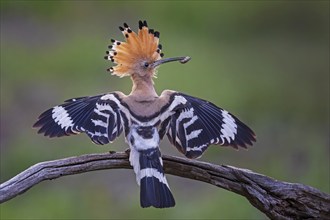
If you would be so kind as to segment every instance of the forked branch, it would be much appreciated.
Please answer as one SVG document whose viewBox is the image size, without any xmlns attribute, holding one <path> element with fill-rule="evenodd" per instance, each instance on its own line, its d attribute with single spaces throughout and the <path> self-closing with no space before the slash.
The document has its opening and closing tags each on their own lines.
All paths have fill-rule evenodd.
<svg viewBox="0 0 330 220">
<path fill-rule="evenodd" d="M 290 183 L 278 181 L 266 176 L 247 170 L 224 165 L 217 165 L 200 161 L 164 155 L 163 157 L 165 173 L 205 182 L 239 194 L 247 198 L 250 203 L 264 213 L 271 219 L 306 219 L 310 218 L 325 219 L 330 219 L 330 195 L 322 192 L 312 187 L 297 183 Z M 0 203 L 7 201 L 26 191 L 41 181 L 54 179 L 67 175 L 72 175 L 96 170 L 111 169 L 118 169 L 123 168 L 128 169 L 132 168 L 129 163 L 127 153 L 103 153 L 101 154 L 92 154 L 38 163 L 32 166 L 6 182 L 0 185 Z"/>
</svg>

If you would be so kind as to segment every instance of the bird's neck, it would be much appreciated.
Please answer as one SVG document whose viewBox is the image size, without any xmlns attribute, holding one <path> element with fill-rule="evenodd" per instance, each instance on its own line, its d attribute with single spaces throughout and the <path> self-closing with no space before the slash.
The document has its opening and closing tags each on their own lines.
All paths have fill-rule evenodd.
<svg viewBox="0 0 330 220">
<path fill-rule="evenodd" d="M 133 75 L 131 77 L 133 84 L 132 90 L 130 94 L 130 96 L 135 97 L 135 98 L 140 100 L 141 101 L 148 101 L 158 97 L 158 96 L 155 90 L 153 81 L 151 77 L 149 76 L 144 77 Z"/>
</svg>

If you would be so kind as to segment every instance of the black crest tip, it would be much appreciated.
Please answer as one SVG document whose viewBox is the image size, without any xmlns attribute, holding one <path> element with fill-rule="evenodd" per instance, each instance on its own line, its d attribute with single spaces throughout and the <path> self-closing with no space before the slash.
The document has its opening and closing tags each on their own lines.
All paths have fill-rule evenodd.
<svg viewBox="0 0 330 220">
<path fill-rule="evenodd" d="M 124 31 L 124 28 L 120 26 L 119 27 L 120 31 Z"/>
<path fill-rule="evenodd" d="M 146 19 L 145 21 L 144 19 L 143 24 L 145 27 L 148 27 Z"/>
<path fill-rule="evenodd" d="M 125 23 L 123 24 L 125 28 L 128 28 L 129 26 L 128 27 L 127 23 Z"/>
<path fill-rule="evenodd" d="M 139 29 L 142 29 L 143 25 L 143 23 L 140 19 L 139 21 Z"/>
<path fill-rule="evenodd" d="M 155 37 L 159 38 L 160 36 L 160 32 L 156 31 L 155 30 L 154 35 Z"/>
</svg>

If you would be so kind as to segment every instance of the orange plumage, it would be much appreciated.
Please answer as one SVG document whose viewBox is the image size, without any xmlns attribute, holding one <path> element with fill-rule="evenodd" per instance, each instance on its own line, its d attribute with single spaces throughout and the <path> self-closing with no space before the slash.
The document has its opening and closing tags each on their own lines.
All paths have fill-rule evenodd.
<svg viewBox="0 0 330 220">
<path fill-rule="evenodd" d="M 148 28 L 146 20 L 145 22 L 139 21 L 139 28 L 138 33 L 133 32 L 128 25 L 124 22 L 124 27 L 119 27 L 125 37 L 126 42 L 122 42 L 111 39 L 112 43 L 113 44 L 108 47 L 112 50 L 106 52 L 108 55 L 104 57 L 117 65 L 108 69 L 112 74 L 120 77 L 133 75 L 134 71 L 139 64 L 141 60 L 145 60 L 151 63 L 155 61 L 160 59 L 164 55 L 161 52 L 161 46 L 159 43 L 159 32 Z"/>
</svg>

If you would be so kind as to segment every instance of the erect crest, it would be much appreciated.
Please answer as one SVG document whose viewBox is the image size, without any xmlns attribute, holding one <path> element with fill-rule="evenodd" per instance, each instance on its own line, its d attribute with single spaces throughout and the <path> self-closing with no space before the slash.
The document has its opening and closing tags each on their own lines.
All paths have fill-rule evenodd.
<svg viewBox="0 0 330 220">
<path fill-rule="evenodd" d="M 133 74 L 137 64 L 142 60 L 149 61 L 147 62 L 151 63 L 162 58 L 164 53 L 161 53 L 162 46 L 159 44 L 159 40 L 160 32 L 149 29 L 146 21 L 139 21 L 139 29 L 137 33 L 131 30 L 129 26 L 125 22 L 123 27 L 119 27 L 123 34 L 125 38 L 125 42 L 118 41 L 111 38 L 112 45 L 109 46 L 110 51 L 107 51 L 108 56 L 105 56 L 105 59 L 110 60 L 117 65 L 106 69 L 114 75 L 121 77 L 126 76 Z"/>
</svg>

